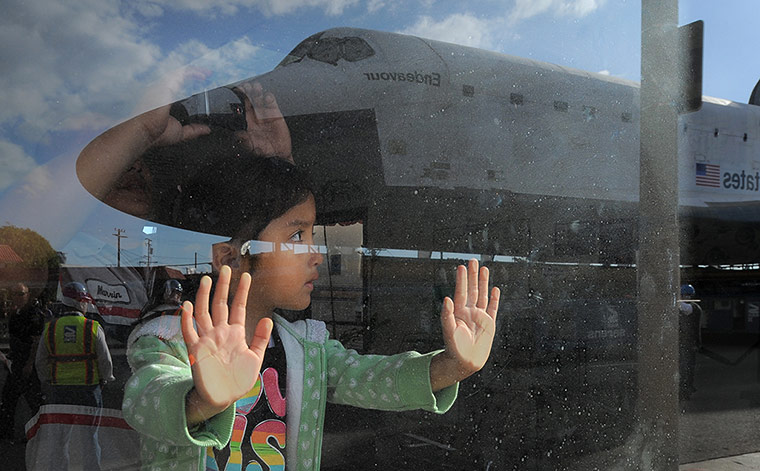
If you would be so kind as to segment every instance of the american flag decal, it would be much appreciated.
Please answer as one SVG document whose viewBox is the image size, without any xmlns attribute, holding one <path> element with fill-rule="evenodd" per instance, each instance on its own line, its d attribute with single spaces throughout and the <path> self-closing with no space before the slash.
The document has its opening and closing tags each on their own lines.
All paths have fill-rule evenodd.
<svg viewBox="0 0 760 471">
<path fill-rule="evenodd" d="M 717 188 L 720 187 L 720 165 L 696 163 L 696 185 L 700 186 L 713 187 Z"/>
</svg>

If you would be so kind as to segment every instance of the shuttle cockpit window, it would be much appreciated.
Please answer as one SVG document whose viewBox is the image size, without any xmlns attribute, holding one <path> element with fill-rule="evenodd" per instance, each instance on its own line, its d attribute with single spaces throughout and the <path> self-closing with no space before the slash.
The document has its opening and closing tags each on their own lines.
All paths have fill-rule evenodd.
<svg viewBox="0 0 760 471">
<path fill-rule="evenodd" d="M 375 53 L 371 46 L 363 38 L 357 37 L 342 37 L 326 36 L 323 32 L 312 36 L 302 42 L 292 51 L 287 56 L 278 66 L 281 67 L 294 62 L 299 62 L 305 57 L 318 61 L 333 65 L 337 65 L 341 59 L 351 62 L 356 62 L 365 59 L 374 55 Z"/>
</svg>

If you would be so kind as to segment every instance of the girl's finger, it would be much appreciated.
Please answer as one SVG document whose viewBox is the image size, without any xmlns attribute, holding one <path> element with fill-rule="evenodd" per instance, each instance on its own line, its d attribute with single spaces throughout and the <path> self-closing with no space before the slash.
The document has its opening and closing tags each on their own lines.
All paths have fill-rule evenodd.
<svg viewBox="0 0 760 471">
<path fill-rule="evenodd" d="M 454 303 L 448 296 L 444 298 L 441 314 L 441 323 L 443 336 L 446 343 L 448 343 L 448 339 L 452 338 L 456 327 L 456 321 L 454 315 Z"/>
<path fill-rule="evenodd" d="M 497 287 L 493 287 L 491 291 L 491 295 L 486 312 L 489 316 L 495 320 L 498 311 L 500 296 L 500 289 Z"/>
<path fill-rule="evenodd" d="M 468 288 L 466 305 L 471 306 L 475 305 L 478 301 L 478 274 L 479 272 L 478 267 L 479 267 L 477 259 L 471 259 L 468 264 L 467 270 L 468 276 Z"/>
<path fill-rule="evenodd" d="M 254 332 L 254 337 L 249 347 L 249 349 L 261 359 L 263 359 L 268 345 L 273 325 L 271 318 L 263 318 L 258 323 Z"/>
<path fill-rule="evenodd" d="M 214 328 L 208 313 L 209 301 L 209 295 L 212 282 L 208 276 L 202 277 L 198 291 L 196 295 L 195 312 L 195 318 L 198 328 L 201 333 L 210 331 Z"/>
<path fill-rule="evenodd" d="M 456 272 L 456 281 L 453 304 L 454 302 L 454 311 L 458 311 L 465 307 L 467 300 L 467 272 L 465 266 L 459 265 Z"/>
<path fill-rule="evenodd" d="M 487 308 L 489 289 L 488 291 L 489 275 L 489 271 L 487 267 L 481 267 L 480 270 L 478 283 L 479 283 L 478 295 L 476 307 L 483 309 Z"/>
<path fill-rule="evenodd" d="M 251 277 L 249 273 L 244 273 L 241 277 L 239 281 L 233 302 L 231 306 L 229 320 L 229 324 L 245 324 L 246 314 L 246 309 L 248 293 L 251 283 Z"/>
<path fill-rule="evenodd" d="M 193 305 L 189 301 L 185 301 L 182 306 L 181 323 L 182 332 L 186 345 L 191 346 L 198 342 L 199 338 L 198 334 L 193 326 Z"/>
<path fill-rule="evenodd" d="M 231 274 L 231 269 L 226 264 L 221 268 L 213 298 L 211 308 L 213 324 L 216 325 L 222 325 L 228 323 L 228 296 Z"/>
</svg>

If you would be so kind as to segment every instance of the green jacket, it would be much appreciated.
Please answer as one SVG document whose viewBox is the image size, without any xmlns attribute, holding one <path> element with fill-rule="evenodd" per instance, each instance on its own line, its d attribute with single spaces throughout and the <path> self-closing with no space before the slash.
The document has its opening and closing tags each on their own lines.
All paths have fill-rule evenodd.
<svg viewBox="0 0 760 471">
<path fill-rule="evenodd" d="M 390 356 L 360 355 L 355 350 L 346 350 L 337 340 L 329 340 L 325 323 L 309 320 L 291 323 L 276 315 L 274 321 L 286 352 L 287 375 L 286 396 L 287 403 L 286 464 L 289 470 L 318 470 L 320 466 L 323 424 L 326 401 L 366 408 L 395 411 L 422 409 L 438 413 L 446 412 L 457 398 L 457 385 L 432 394 L 429 378 L 430 359 L 437 352 L 421 355 L 413 351 Z M 224 448 L 231 436 L 235 411 L 234 405 L 197 427 L 189 429 L 186 422 L 185 397 L 194 384 L 178 317 L 163 316 L 136 329 L 130 337 L 127 355 L 134 374 L 124 387 L 123 414 L 128 423 L 142 434 L 141 456 L 144 470 L 170 469 L 203 470 L 207 447 Z"/>
</svg>

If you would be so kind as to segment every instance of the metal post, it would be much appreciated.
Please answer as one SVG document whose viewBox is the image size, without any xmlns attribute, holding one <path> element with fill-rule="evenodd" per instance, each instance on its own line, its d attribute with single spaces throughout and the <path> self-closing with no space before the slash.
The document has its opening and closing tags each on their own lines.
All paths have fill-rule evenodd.
<svg viewBox="0 0 760 471">
<path fill-rule="evenodd" d="M 678 13 L 677 0 L 642 0 L 640 175 L 639 251 L 637 264 L 638 290 L 638 390 L 637 419 L 640 449 L 639 470 L 673 471 L 678 469 L 678 321 L 676 299 L 679 285 L 678 188 L 677 142 L 678 120 L 676 98 L 679 90 L 678 65 Z"/>
</svg>

